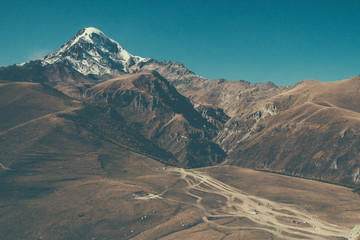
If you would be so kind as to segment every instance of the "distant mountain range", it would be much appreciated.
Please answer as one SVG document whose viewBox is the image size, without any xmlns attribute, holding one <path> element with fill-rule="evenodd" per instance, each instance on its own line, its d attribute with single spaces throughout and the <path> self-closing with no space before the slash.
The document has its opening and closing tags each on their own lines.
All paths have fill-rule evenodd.
<svg viewBox="0 0 360 240">
<path fill-rule="evenodd" d="M 166 164 L 187 167 L 197 167 L 226 164 L 255 168 L 320 180 L 356 187 L 360 185 L 360 76 L 336 82 L 323 83 L 312 80 L 306 80 L 291 86 L 277 86 L 270 82 L 254 84 L 244 81 L 210 80 L 197 75 L 178 62 L 160 62 L 154 59 L 134 56 L 129 53 L 119 44 L 97 29 L 89 27 L 81 30 L 58 50 L 42 58 L 28 62 L 0 68 L 0 109 L 2 113 L 0 118 L 1 164 L 3 172 L 20 165 L 23 160 L 23 154 L 41 138 L 46 136 L 49 145 L 56 144 L 49 134 L 57 128 L 63 128 L 76 138 L 75 129 L 81 136 L 92 135 L 137 153 L 143 154 Z"/>
</svg>

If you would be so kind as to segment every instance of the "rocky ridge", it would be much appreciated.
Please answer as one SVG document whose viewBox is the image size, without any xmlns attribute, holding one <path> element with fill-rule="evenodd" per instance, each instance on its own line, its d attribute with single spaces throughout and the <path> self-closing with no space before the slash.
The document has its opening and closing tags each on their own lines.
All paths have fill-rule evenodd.
<svg viewBox="0 0 360 240">
<path fill-rule="evenodd" d="M 211 141 L 216 134 L 217 127 L 207 120 L 197 111 L 193 107 L 189 100 L 177 92 L 177 90 L 164 78 L 155 71 L 148 71 L 139 73 L 121 76 L 96 85 L 86 91 L 86 99 L 98 104 L 102 103 L 108 106 L 130 125 L 136 129 L 150 140 L 170 152 L 181 162 L 185 165 L 192 167 L 196 167 L 212 165 L 222 162 L 226 155 L 221 148 Z"/>
</svg>

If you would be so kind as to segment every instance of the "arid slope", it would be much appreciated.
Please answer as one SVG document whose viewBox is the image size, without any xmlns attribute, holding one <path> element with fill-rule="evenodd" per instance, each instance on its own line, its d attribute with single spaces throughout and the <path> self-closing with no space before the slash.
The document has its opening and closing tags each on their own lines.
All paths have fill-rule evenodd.
<svg viewBox="0 0 360 240">
<path fill-rule="evenodd" d="M 276 115 L 260 120 L 256 128 L 254 128 L 249 138 L 237 145 L 229 157 L 231 164 L 252 167 L 266 168 L 286 173 L 345 184 L 354 185 L 359 183 L 360 160 L 360 105 L 360 76 L 351 79 L 328 83 L 323 83 L 311 80 L 303 81 L 290 90 L 276 96 L 268 100 L 274 105 L 277 111 Z"/>
</svg>

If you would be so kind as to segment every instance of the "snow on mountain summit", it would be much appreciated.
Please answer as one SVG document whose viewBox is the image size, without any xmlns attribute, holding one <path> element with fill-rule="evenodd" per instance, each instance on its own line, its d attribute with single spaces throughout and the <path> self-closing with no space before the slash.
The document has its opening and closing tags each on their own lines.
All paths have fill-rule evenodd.
<svg viewBox="0 0 360 240">
<path fill-rule="evenodd" d="M 39 59 L 43 65 L 53 64 L 59 62 L 67 62 L 70 66 L 84 75 L 88 75 L 90 74 L 99 76 L 108 75 L 118 75 L 124 73 L 128 73 L 130 67 L 139 63 L 148 61 L 149 59 L 134 56 L 127 52 L 120 44 L 108 37 L 101 31 L 93 27 L 88 27 L 81 30 L 58 50 L 40 59 Z"/>
</svg>

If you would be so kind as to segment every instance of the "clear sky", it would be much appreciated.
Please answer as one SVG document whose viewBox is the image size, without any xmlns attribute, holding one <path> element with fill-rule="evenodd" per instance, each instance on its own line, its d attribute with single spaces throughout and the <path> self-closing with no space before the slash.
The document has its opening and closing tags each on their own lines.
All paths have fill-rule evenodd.
<svg viewBox="0 0 360 240">
<path fill-rule="evenodd" d="M 222 0 L 215 1 L 209 0 L 142 0 L 104 1 L 32 0 L 2 0 L 0 6 L 0 65 L 9 65 L 41 57 L 56 50 L 82 28 L 91 26 L 100 29 L 107 35 L 118 42 L 133 55 L 171 61 L 178 61 L 197 74 L 213 79 L 220 78 L 231 80 L 243 79 L 252 82 L 272 81 L 278 85 L 288 85 L 310 78 L 322 81 L 331 81 L 344 79 L 360 74 L 360 0 L 237 0 L 232 1 Z"/>
</svg>

